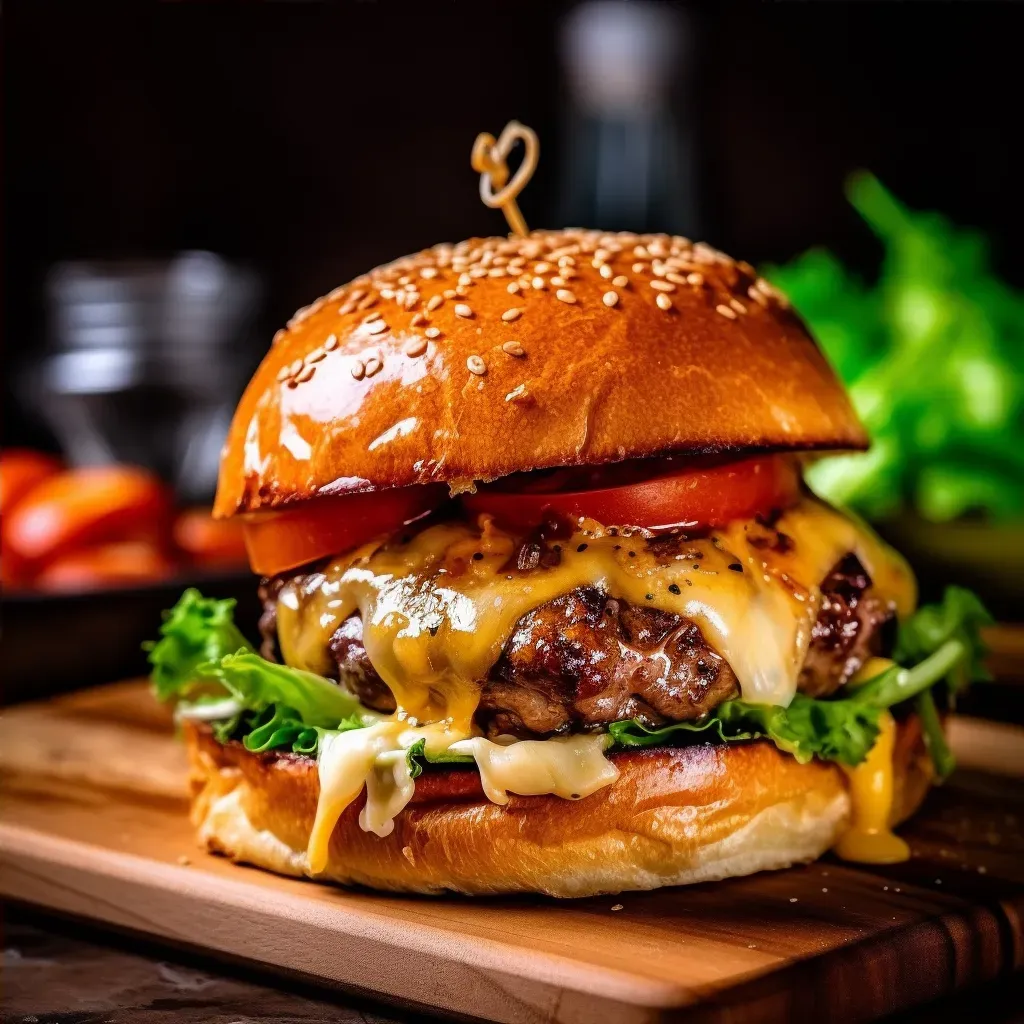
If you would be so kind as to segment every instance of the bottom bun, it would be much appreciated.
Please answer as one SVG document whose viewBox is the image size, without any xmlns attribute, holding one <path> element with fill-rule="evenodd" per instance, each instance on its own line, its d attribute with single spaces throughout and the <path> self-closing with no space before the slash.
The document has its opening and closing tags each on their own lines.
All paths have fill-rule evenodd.
<svg viewBox="0 0 1024 1024">
<path fill-rule="evenodd" d="M 348 808 L 332 833 L 327 870 L 314 876 L 318 880 L 403 892 L 488 894 L 522 892 L 575 897 L 717 880 L 814 860 L 833 846 L 849 822 L 850 804 L 846 774 L 835 765 L 816 761 L 802 765 L 766 740 L 747 743 L 622 752 L 610 755 L 621 773 L 616 782 L 579 801 L 550 796 L 511 796 L 506 806 L 487 801 L 474 769 L 430 770 L 419 777 L 413 802 L 396 817 L 393 831 L 386 839 L 359 829 L 361 798 Z M 289 876 L 310 875 L 305 852 L 317 805 L 319 783 L 315 760 L 293 754 L 253 754 L 236 742 L 220 745 L 206 726 L 185 725 L 192 772 L 193 816 L 201 840 L 212 851 Z M 922 802 L 932 776 L 915 719 L 901 726 L 895 754 L 896 782 L 894 825 L 909 816 Z"/>
</svg>

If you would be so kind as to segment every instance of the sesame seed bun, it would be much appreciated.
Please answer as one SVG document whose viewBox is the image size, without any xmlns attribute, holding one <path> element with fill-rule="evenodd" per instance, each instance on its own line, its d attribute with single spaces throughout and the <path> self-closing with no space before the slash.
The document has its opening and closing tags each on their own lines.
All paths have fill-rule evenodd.
<svg viewBox="0 0 1024 1024">
<path fill-rule="evenodd" d="M 362 831 L 357 821 L 364 797 L 347 807 L 331 837 L 327 867 L 316 879 L 396 891 L 434 893 L 449 890 L 471 894 L 534 892 L 573 897 L 716 880 L 815 860 L 836 842 L 850 819 L 847 775 L 836 765 L 818 761 L 801 764 L 766 740 L 747 743 L 626 752 L 610 755 L 621 773 L 614 783 L 576 802 L 553 796 L 511 796 L 505 807 L 487 801 L 473 770 L 429 770 L 418 779 L 412 803 L 397 815 L 393 832 L 384 838 Z M 193 793 L 193 818 L 203 845 L 235 860 L 297 877 L 309 874 L 305 852 L 320 792 L 316 762 L 300 755 L 251 754 L 239 743 L 218 744 L 207 726 L 185 723 Z M 902 723 L 894 761 L 895 798 L 892 825 L 907 819 L 921 804 L 933 776 L 919 730 L 911 731 Z"/>
<path fill-rule="evenodd" d="M 460 486 L 534 468 L 597 464 L 666 453 L 864 448 L 867 439 L 838 380 L 786 300 L 748 265 L 684 238 L 569 230 L 441 245 L 380 268 L 302 309 L 277 336 L 238 406 L 225 448 L 215 509 L 222 516 L 321 496 L 436 482 Z"/>
</svg>

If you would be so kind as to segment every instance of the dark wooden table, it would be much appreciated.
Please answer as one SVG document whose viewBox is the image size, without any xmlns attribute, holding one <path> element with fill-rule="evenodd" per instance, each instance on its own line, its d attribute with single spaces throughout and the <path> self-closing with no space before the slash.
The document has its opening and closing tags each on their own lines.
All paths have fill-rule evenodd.
<svg viewBox="0 0 1024 1024">
<path fill-rule="evenodd" d="M 216 1024 L 306 1024 L 312 1022 L 391 1024 L 432 1019 L 362 1000 L 352 995 L 321 990 L 239 965 L 218 963 L 200 955 L 101 930 L 84 923 L 50 916 L 19 904 L 3 905 L 3 960 L 0 987 L 0 1020 L 5 1024 L 166 1024 L 199 1020 Z M 935 1024 L 940 1021 L 980 1020 L 990 1024 L 1024 1023 L 1024 973 L 890 1019 L 888 1024 Z"/>
</svg>

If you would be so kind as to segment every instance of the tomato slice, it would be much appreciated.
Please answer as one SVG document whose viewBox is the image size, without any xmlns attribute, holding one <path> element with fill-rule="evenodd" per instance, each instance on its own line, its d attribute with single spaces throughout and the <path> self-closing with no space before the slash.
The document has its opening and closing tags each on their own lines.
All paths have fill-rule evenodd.
<svg viewBox="0 0 1024 1024">
<path fill-rule="evenodd" d="M 782 456 L 762 456 L 712 464 L 696 463 L 655 473 L 650 477 L 617 486 L 548 492 L 538 488 L 509 493 L 504 486 L 485 488 L 463 498 L 466 508 L 473 514 L 492 513 L 499 522 L 522 529 L 536 526 L 552 514 L 576 518 L 584 515 L 608 526 L 636 526 L 654 530 L 713 527 L 792 504 L 799 494 L 799 472 L 793 459 Z"/>
<path fill-rule="evenodd" d="M 414 486 L 399 489 L 319 499 L 281 511 L 251 513 L 243 519 L 246 548 L 253 571 L 262 575 L 274 575 L 324 557 L 343 553 L 380 535 L 392 532 L 426 514 L 446 499 L 447 489 L 442 486 Z"/>
<path fill-rule="evenodd" d="M 125 466 L 110 466 L 68 470 L 51 476 L 34 486 L 3 519 L 2 532 L 4 548 L 37 566 L 77 548 L 121 540 L 144 540 L 158 547 L 166 545 L 172 504 L 171 493 L 154 475 L 143 469 Z"/>
<path fill-rule="evenodd" d="M 7 515 L 18 501 L 23 497 L 35 486 L 62 469 L 61 461 L 54 456 L 27 449 L 5 449 L 0 455 L 0 514 Z"/>
<path fill-rule="evenodd" d="M 71 551 L 49 562 L 34 580 L 34 586 L 45 591 L 75 592 L 145 583 L 170 577 L 174 571 L 174 563 L 158 548 L 144 541 L 126 541 L 100 545 Z"/>
<path fill-rule="evenodd" d="M 175 546 L 190 558 L 193 563 L 212 567 L 244 566 L 247 556 L 243 525 L 236 519 L 214 520 L 209 507 L 197 507 L 183 510 L 176 516 L 172 529 Z"/>
</svg>

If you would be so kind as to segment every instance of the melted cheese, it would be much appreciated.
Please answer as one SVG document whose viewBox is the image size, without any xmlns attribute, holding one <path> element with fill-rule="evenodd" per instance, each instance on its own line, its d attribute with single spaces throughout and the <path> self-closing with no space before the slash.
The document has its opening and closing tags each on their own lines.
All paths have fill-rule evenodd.
<svg viewBox="0 0 1024 1024">
<path fill-rule="evenodd" d="M 478 736 L 452 745 L 452 752 L 471 754 L 476 761 L 485 795 L 494 803 L 507 804 L 509 792 L 521 795 L 551 794 L 570 799 L 580 799 L 615 781 L 619 770 L 604 757 L 604 752 L 611 744 L 611 738 L 605 734 L 568 736 L 539 741 L 521 741 L 503 745 Z"/>
<path fill-rule="evenodd" d="M 329 840 L 341 815 L 363 789 L 379 755 L 395 748 L 398 734 L 404 728 L 400 722 L 385 721 L 369 727 L 338 733 L 327 733 L 322 737 L 318 761 L 320 792 L 316 813 L 307 848 L 307 861 L 312 874 L 320 873 L 326 868 L 329 854 Z M 367 824 L 380 824 L 380 813 L 375 809 L 367 815 Z"/>
<path fill-rule="evenodd" d="M 908 844 L 892 832 L 890 825 L 893 813 L 894 791 L 893 751 L 896 737 L 896 724 L 890 712 L 883 712 L 880 719 L 880 731 L 877 741 L 865 761 L 855 768 L 848 770 L 852 808 L 852 819 L 850 827 L 835 846 L 835 852 L 843 859 L 862 863 L 887 864 L 905 861 L 911 856 Z"/>
<path fill-rule="evenodd" d="M 637 605 L 655 607 L 695 621 L 706 639 L 732 666 L 746 700 L 785 705 L 792 699 L 820 606 L 820 582 L 841 556 L 854 551 L 872 577 L 875 592 L 903 615 L 912 611 L 916 595 L 910 569 L 867 529 L 809 496 L 783 514 L 775 526 L 791 543 L 765 548 L 763 528 L 744 520 L 667 554 L 650 549 L 642 538 L 616 535 L 588 521 L 562 545 L 559 565 L 509 573 L 507 566 L 517 542 L 482 516 L 479 527 L 460 522 L 433 525 L 408 540 L 369 545 L 333 562 L 321 573 L 292 580 L 281 589 L 277 631 L 286 663 L 321 674 L 329 670 L 327 641 L 347 617 L 358 610 L 363 621 L 363 643 L 374 667 L 396 696 L 397 713 L 366 728 L 324 737 L 319 760 L 320 797 L 307 852 L 310 873 L 326 868 L 330 837 L 340 816 L 366 786 L 367 798 L 359 819 L 362 828 L 385 837 L 414 793 L 404 750 L 423 737 L 430 755 L 450 749 L 474 756 L 488 798 L 504 804 L 509 794 L 584 797 L 615 780 L 618 771 L 604 756 L 606 736 L 580 736 L 499 744 L 472 734 L 480 687 L 521 617 L 537 607 L 584 585 Z M 846 849 L 884 848 L 884 755 L 876 748 L 868 760 L 875 768 L 852 776 L 856 816 Z"/>
<path fill-rule="evenodd" d="M 854 551 L 872 577 L 876 594 L 890 601 L 900 615 L 910 612 L 916 599 L 913 578 L 907 566 L 869 530 L 809 496 L 784 513 L 775 526 L 792 541 L 783 551 L 760 547 L 757 525 L 743 520 L 687 546 L 683 553 L 663 555 L 649 549 L 642 539 L 611 535 L 595 524 L 562 543 L 560 565 L 510 574 L 506 567 L 514 542 L 486 521 L 482 530 L 465 523 L 446 523 L 423 530 L 405 544 L 394 542 L 361 550 L 328 566 L 324 572 L 285 584 L 278 604 L 278 632 L 286 663 L 323 674 L 329 667 L 327 641 L 347 616 L 359 610 L 363 623 L 363 641 L 373 666 L 394 693 L 401 712 L 417 722 L 447 721 L 467 735 L 483 681 L 523 614 L 580 586 L 595 586 L 614 598 L 671 612 L 696 622 L 705 638 L 732 666 L 747 701 L 784 705 L 791 701 L 820 606 L 820 582 L 841 556 Z"/>
</svg>

